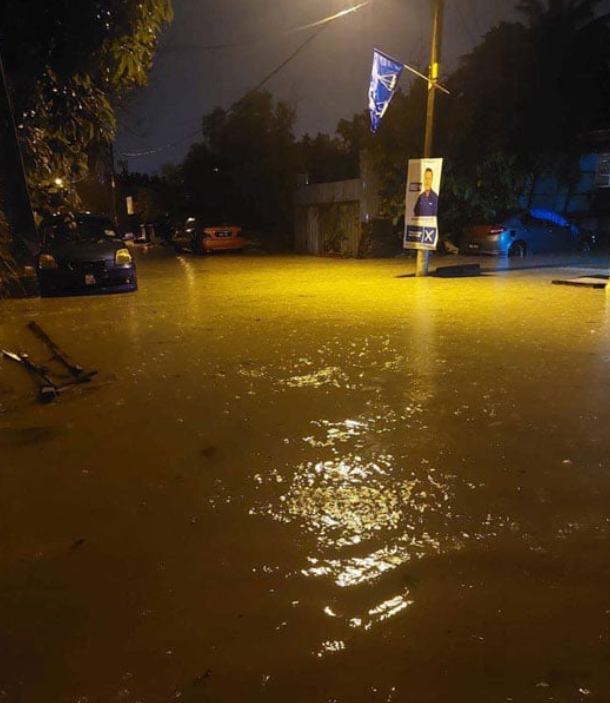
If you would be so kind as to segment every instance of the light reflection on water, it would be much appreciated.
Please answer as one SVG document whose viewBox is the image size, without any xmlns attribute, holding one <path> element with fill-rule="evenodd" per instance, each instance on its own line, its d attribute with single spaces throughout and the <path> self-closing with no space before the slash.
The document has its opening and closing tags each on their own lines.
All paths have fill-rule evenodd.
<svg viewBox="0 0 610 703">
<path fill-rule="evenodd" d="M 255 476 L 258 485 L 281 486 L 281 493 L 256 510 L 280 522 L 299 524 L 315 540 L 316 548 L 300 571 L 307 578 L 329 579 L 340 589 L 377 583 L 384 575 L 401 567 L 414 558 L 440 553 L 442 543 L 447 539 L 439 531 L 447 514 L 451 514 L 452 489 L 451 480 L 424 463 L 410 468 L 392 454 L 382 451 L 383 435 L 392 431 L 407 417 L 383 410 L 369 417 L 361 416 L 337 422 L 318 420 L 311 423 L 314 431 L 301 440 L 315 451 L 330 454 L 330 458 L 304 461 L 283 476 L 273 471 L 267 476 Z M 375 624 L 396 616 L 414 602 L 408 590 L 403 588 L 361 613 L 343 616 L 329 605 L 323 610 L 328 617 L 341 619 L 349 629 L 369 630 Z M 317 656 L 340 651 L 345 645 L 332 640 L 323 644 Z"/>
<path fill-rule="evenodd" d="M 346 387 L 348 379 L 347 375 L 339 367 L 328 367 L 308 374 L 293 376 L 283 382 L 289 387 L 304 387 L 319 388 L 323 386 L 332 386 L 337 388 Z"/>
<path fill-rule="evenodd" d="M 333 598 L 321 605 L 329 627 L 313 655 L 323 658 L 350 648 L 351 638 L 406 614 L 423 593 L 405 587 L 405 578 L 413 573 L 415 561 L 470 547 L 505 534 L 520 534 L 529 549 L 536 550 L 536 541 L 527 534 L 510 498 L 489 507 L 484 498 L 490 489 L 474 475 L 469 464 L 478 451 L 456 441 L 443 442 L 471 422 L 482 422 L 487 429 L 514 421 L 506 409 L 513 392 L 498 384 L 483 388 L 474 401 L 467 393 L 454 397 L 450 389 L 460 387 L 461 379 L 436 338 L 434 315 L 425 315 L 415 304 L 404 346 L 390 344 L 389 339 L 359 340 L 359 345 L 338 351 L 330 346 L 309 357 L 298 357 L 272 368 L 240 369 L 239 375 L 257 379 L 274 379 L 273 392 L 288 395 L 297 403 L 301 393 L 311 403 L 307 389 L 342 389 L 352 410 L 342 417 L 313 415 L 307 428 L 289 433 L 285 440 L 300 450 L 301 456 L 255 477 L 262 498 L 253 511 L 282 523 L 298 525 L 309 538 L 310 547 L 299 570 L 303 578 L 333 585 Z M 501 451 L 482 455 L 482 460 L 490 462 L 489 475 L 511 468 Z M 354 391 L 367 397 L 354 413 Z M 341 353 L 350 363 L 335 363 Z M 450 426 L 445 427 L 438 419 L 449 417 Z M 417 296 L 425 301 L 425 289 Z M 374 355 L 367 346 L 376 346 Z"/>
<path fill-rule="evenodd" d="M 349 632 L 367 631 L 379 624 L 404 614 L 416 599 L 400 577 L 398 583 L 393 576 L 417 560 L 462 549 L 468 544 L 495 536 L 499 531 L 520 529 L 509 517 L 486 513 L 478 519 L 460 510 L 464 496 L 485 489 L 484 485 L 461 479 L 430 458 L 412 455 L 405 437 L 423 427 L 427 412 L 421 401 L 424 389 L 419 387 L 418 398 L 401 396 L 399 410 L 371 399 L 366 414 L 354 415 L 343 420 L 316 419 L 310 422 L 311 430 L 299 438 L 309 456 L 296 465 L 272 468 L 268 474 L 255 476 L 256 486 L 268 496 L 251 512 L 266 515 L 279 522 L 297 524 L 313 541 L 314 545 L 300 571 L 304 578 L 331 582 L 338 590 L 332 602 L 323 607 L 324 615 L 346 628 L 342 639 L 330 638 L 313 653 L 318 657 L 335 654 L 350 646 Z M 354 588 L 367 588 L 370 606 L 346 607 L 342 613 L 340 594 Z"/>
<path fill-rule="evenodd" d="M 376 625 L 401 613 L 415 602 L 409 598 L 409 592 L 406 588 L 404 592 L 386 600 L 367 610 L 359 617 L 344 618 L 336 613 L 328 606 L 324 609 L 325 614 L 332 618 L 339 618 L 344 620 L 350 629 L 367 631 Z M 347 642 L 344 640 L 329 640 L 323 642 L 319 651 L 315 653 L 317 657 L 322 657 L 328 654 L 332 654 L 343 651 L 347 648 Z"/>
</svg>

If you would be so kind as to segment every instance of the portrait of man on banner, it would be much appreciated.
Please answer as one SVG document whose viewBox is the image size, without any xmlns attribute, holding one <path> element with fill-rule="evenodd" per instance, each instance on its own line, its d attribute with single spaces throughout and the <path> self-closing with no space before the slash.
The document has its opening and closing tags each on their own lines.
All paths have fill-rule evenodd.
<svg viewBox="0 0 610 703">
<path fill-rule="evenodd" d="M 438 195 L 434 190 L 432 186 L 434 177 L 434 170 L 430 167 L 426 167 L 424 172 L 423 181 L 423 189 L 418 198 L 415 204 L 413 213 L 415 217 L 428 216 L 437 216 L 438 202 Z"/>
<path fill-rule="evenodd" d="M 418 159 L 409 161 L 405 205 L 405 227 L 404 248 L 434 250 L 438 242 L 438 211 L 443 159 Z"/>
</svg>

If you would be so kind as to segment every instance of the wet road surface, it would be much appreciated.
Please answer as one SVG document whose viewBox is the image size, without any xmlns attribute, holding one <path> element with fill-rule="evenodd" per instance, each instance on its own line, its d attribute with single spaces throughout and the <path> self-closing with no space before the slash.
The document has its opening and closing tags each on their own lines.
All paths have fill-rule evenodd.
<svg viewBox="0 0 610 703">
<path fill-rule="evenodd" d="M 474 278 L 413 278 L 413 260 L 355 261 L 259 256 L 177 257 L 162 248 L 139 254 L 140 291 L 130 295 L 0 302 L 1 346 L 28 350 L 33 358 L 45 359 L 44 348 L 25 326 L 34 319 L 82 365 L 100 370 L 96 383 L 43 406 L 35 402 L 35 386 L 22 368 L 5 358 L 0 365 L 0 699 L 25 703 L 189 702 L 352 703 L 362 701 L 447 702 L 610 701 L 610 301 L 605 291 L 551 285 L 551 279 L 585 272 L 560 261 L 518 263 Z"/>
</svg>

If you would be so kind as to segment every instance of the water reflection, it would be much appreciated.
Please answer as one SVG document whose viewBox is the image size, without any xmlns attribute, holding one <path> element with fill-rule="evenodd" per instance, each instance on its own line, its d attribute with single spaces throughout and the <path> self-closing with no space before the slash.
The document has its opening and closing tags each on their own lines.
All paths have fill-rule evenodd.
<svg viewBox="0 0 610 703">
<path fill-rule="evenodd" d="M 327 367 L 311 373 L 297 376 L 293 376 L 286 380 L 285 382 L 288 387 L 304 387 L 319 388 L 323 386 L 332 386 L 338 388 L 345 387 L 347 383 L 348 379 L 347 375 L 338 367 Z"/>
<path fill-rule="evenodd" d="M 288 479 L 272 471 L 268 477 L 256 476 L 258 485 L 280 486 L 282 492 L 259 509 L 277 521 L 298 524 L 313 538 L 317 548 L 307 558 L 300 573 L 307 578 L 330 580 L 340 589 L 362 586 L 374 586 L 386 575 L 395 571 L 413 559 L 440 552 L 445 541 L 445 516 L 451 514 L 452 490 L 451 481 L 426 463 L 409 464 L 409 460 L 384 450 L 383 437 L 395 430 L 410 417 L 379 408 L 379 413 L 337 421 L 317 420 L 311 423 L 313 431 L 301 440 L 314 451 L 329 454 L 331 458 L 304 461 L 293 469 Z M 337 610 L 336 604 L 324 606 L 326 617 L 342 621 L 346 628 L 366 631 L 375 625 L 398 615 L 415 602 L 409 591 L 403 586 L 371 607 L 346 615 Z M 332 640 L 323 644 L 316 656 L 337 653 L 346 643 Z"/>
</svg>

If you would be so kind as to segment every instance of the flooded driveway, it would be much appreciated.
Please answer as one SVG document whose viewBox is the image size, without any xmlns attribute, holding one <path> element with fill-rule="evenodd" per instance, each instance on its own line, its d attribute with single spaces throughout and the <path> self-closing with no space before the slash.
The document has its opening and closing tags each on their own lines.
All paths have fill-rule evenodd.
<svg viewBox="0 0 610 703">
<path fill-rule="evenodd" d="M 0 364 L 0 701 L 27 703 L 158 703 L 179 699 L 187 703 L 522 702 L 610 701 L 610 301 L 605 290 L 550 285 L 553 278 L 580 270 L 521 266 L 471 278 L 413 278 L 413 260 L 353 261 L 261 256 L 177 257 L 162 249 L 139 255 L 140 291 L 130 295 L 0 302 L 0 338 L 3 348 L 27 350 L 34 359 L 45 360 L 45 349 L 25 325 L 35 319 L 79 364 L 99 370 L 95 383 L 44 406 L 35 401 L 35 386 L 22 367 L 5 358 Z"/>
</svg>

